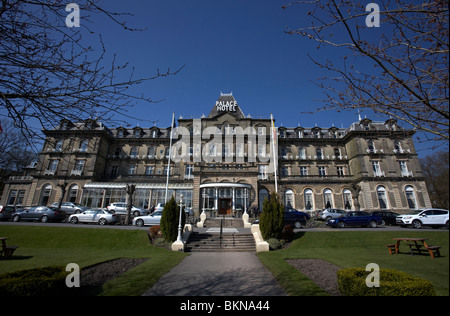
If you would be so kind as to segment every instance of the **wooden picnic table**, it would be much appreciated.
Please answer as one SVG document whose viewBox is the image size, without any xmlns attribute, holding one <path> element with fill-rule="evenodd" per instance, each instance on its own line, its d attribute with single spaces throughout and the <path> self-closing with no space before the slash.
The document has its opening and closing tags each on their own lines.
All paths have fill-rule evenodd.
<svg viewBox="0 0 450 316">
<path fill-rule="evenodd" d="M 0 257 L 9 258 L 11 257 L 14 252 L 18 247 L 16 246 L 7 246 L 6 241 L 6 240 L 10 238 L 6 237 L 0 237 L 0 240 L 2 244 L 2 248 L 0 250 Z"/>
<path fill-rule="evenodd" d="M 428 245 L 425 241 L 429 239 L 425 238 L 418 238 L 404 237 L 402 238 L 392 238 L 397 242 L 393 245 L 387 245 L 388 249 L 389 247 L 389 251 L 392 255 L 392 250 L 396 249 L 395 250 L 395 254 L 398 254 L 399 252 L 400 243 L 403 241 L 406 242 L 414 242 L 409 244 L 410 250 L 411 255 L 414 255 L 414 252 L 418 252 L 420 256 L 421 252 L 427 252 L 430 254 L 431 258 L 434 258 L 434 255 L 440 256 L 440 251 L 439 253 L 440 246 L 434 246 Z"/>
</svg>

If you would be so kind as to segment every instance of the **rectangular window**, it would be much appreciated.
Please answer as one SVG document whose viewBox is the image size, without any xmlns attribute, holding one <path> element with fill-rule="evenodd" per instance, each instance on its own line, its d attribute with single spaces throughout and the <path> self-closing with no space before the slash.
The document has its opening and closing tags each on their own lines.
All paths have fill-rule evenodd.
<svg viewBox="0 0 450 316">
<path fill-rule="evenodd" d="M 300 175 L 303 176 L 308 176 L 308 167 L 305 166 L 301 166 L 300 169 Z"/>
<path fill-rule="evenodd" d="M 326 176 L 326 167 L 318 167 L 319 175 L 320 176 Z"/>
</svg>

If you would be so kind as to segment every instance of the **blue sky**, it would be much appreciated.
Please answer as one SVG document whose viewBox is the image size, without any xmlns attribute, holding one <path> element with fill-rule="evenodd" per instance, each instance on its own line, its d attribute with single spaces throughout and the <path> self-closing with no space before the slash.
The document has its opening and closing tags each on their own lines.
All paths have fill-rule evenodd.
<svg viewBox="0 0 450 316">
<path fill-rule="evenodd" d="M 217 0 L 213 1 L 195 0 L 143 1 L 130 0 L 126 2 L 113 0 L 106 3 L 114 10 L 133 13 L 134 17 L 127 19 L 130 27 L 148 28 L 141 32 L 126 32 L 109 22 L 94 24 L 92 29 L 101 34 L 108 50 L 116 52 L 120 61 L 129 63 L 136 68 L 136 76 L 149 76 L 159 68 L 162 73 L 169 68 L 173 70 L 185 65 L 181 72 L 175 76 L 148 82 L 138 88 L 139 92 L 163 102 L 154 105 L 142 104 L 130 109 L 130 115 L 153 121 L 158 120 L 157 125 L 164 126 L 170 125 L 171 114 L 174 110 L 177 115 L 199 117 L 203 114 L 207 115 L 222 92 L 227 93 L 231 92 L 246 115 L 269 117 L 273 113 L 278 125 L 291 126 L 314 126 L 316 122 L 320 126 L 329 127 L 333 124 L 346 127 L 357 119 L 357 113 L 324 112 L 314 115 L 299 114 L 304 111 L 310 111 L 320 104 L 324 92 L 311 82 L 326 75 L 307 57 L 308 53 L 317 56 L 326 56 L 327 52 L 317 50 L 315 43 L 297 36 L 292 36 L 284 33 L 288 26 L 293 27 L 300 25 L 303 13 L 296 8 L 284 10 L 280 7 L 287 2 L 277 0 L 255 1 Z"/>
<path fill-rule="evenodd" d="M 134 67 L 136 77 L 151 77 L 159 70 L 164 73 L 169 68 L 173 71 L 185 65 L 177 75 L 150 81 L 130 89 L 137 95 L 143 94 L 155 100 L 164 100 L 155 104 L 139 103 L 129 110 L 128 115 L 137 119 L 125 118 L 130 126 L 152 127 L 154 120 L 159 127 L 169 127 L 173 111 L 178 116 L 198 118 L 209 113 L 221 93 L 231 92 L 246 115 L 269 117 L 272 112 L 278 126 L 295 127 L 299 125 L 306 127 L 320 126 L 326 128 L 333 125 L 346 128 L 358 119 L 358 112 L 325 111 L 314 114 L 303 114 L 323 105 L 324 91 L 315 84 L 321 78 L 330 74 L 316 65 L 309 59 L 308 54 L 321 61 L 328 57 L 339 61 L 345 52 L 328 48 L 317 49 L 317 43 L 299 36 L 285 34 L 286 29 L 309 25 L 307 11 L 301 6 L 293 6 L 285 10 L 281 8 L 291 0 L 108 0 L 103 2 L 109 11 L 130 13 L 135 16 L 125 16 L 118 19 L 126 21 L 129 27 L 146 29 L 144 31 L 132 32 L 124 30 L 107 18 L 94 16 L 88 22 L 81 11 L 81 24 L 85 23 L 95 34 L 85 38 L 98 48 L 98 35 L 101 35 L 109 57 L 116 53 L 118 63 L 129 63 L 129 68 L 116 81 L 128 80 L 129 70 Z M 366 111 L 361 111 L 362 118 L 366 115 L 373 120 L 386 120 Z M 363 30 L 373 36 L 379 36 L 383 28 Z M 430 146 L 416 143 L 416 149 L 426 148 Z M 111 123 L 103 122 L 110 127 L 118 126 Z M 421 156 L 431 152 L 425 151 L 419 152 Z"/>
</svg>

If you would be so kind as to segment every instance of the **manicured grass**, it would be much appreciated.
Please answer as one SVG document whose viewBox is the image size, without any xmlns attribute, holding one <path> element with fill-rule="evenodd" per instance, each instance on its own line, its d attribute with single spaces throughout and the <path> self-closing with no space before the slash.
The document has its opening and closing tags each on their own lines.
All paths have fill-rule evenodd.
<svg viewBox="0 0 450 316">
<path fill-rule="evenodd" d="M 297 234 L 297 239 L 286 249 L 257 254 L 261 261 L 274 275 L 280 283 L 290 295 L 327 295 L 311 281 L 287 263 L 284 259 L 311 258 L 322 259 L 344 268 L 351 267 L 365 267 L 369 263 L 376 263 L 382 268 L 396 269 L 428 280 L 432 282 L 437 295 L 449 295 L 449 231 L 398 232 L 392 231 L 388 232 L 342 231 L 332 232 L 309 232 Z M 428 244 L 441 246 L 441 257 L 432 259 L 427 255 L 413 256 L 409 255 L 409 248 L 404 244 L 399 248 L 403 253 L 396 255 L 390 255 L 385 245 L 393 243 L 392 237 L 417 237 L 428 238 Z"/>
<path fill-rule="evenodd" d="M 100 291 L 99 295 L 139 295 L 152 286 L 157 280 L 180 262 L 187 254 L 174 252 L 151 246 L 144 230 L 94 229 L 90 228 L 14 226 L 0 226 L 0 235 L 8 237 L 8 244 L 19 246 L 14 255 L 12 260 L 0 260 L 0 274 L 14 271 L 39 267 L 59 265 L 65 266 L 69 263 L 77 263 L 81 268 L 117 258 L 149 258 L 149 260 L 119 277 L 105 284 Z"/>
</svg>

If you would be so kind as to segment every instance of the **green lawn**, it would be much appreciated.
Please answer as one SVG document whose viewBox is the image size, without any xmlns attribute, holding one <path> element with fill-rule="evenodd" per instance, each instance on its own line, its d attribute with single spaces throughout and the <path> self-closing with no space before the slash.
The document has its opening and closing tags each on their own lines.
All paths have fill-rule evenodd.
<svg viewBox="0 0 450 316">
<path fill-rule="evenodd" d="M 19 246 L 12 260 L 0 260 L 0 268 L 1 274 L 13 271 L 38 267 L 57 265 L 65 266 L 69 263 L 77 263 L 81 268 L 117 258 L 149 258 L 149 260 L 119 277 L 107 283 L 102 287 L 100 295 L 139 295 L 154 284 L 158 279 L 181 261 L 187 254 L 174 252 L 154 247 L 149 242 L 145 231 L 141 230 L 95 229 L 89 228 L 14 226 L 0 226 L 0 236 L 9 237 L 8 244 Z"/>
<path fill-rule="evenodd" d="M 403 271 L 428 280 L 432 282 L 436 291 L 437 295 L 449 296 L 449 231 L 399 232 L 389 232 L 337 231 L 335 232 L 309 232 L 297 234 L 297 239 L 286 249 L 257 254 L 261 261 L 274 275 L 290 295 L 327 295 L 311 281 L 287 263 L 284 259 L 309 258 L 322 259 L 342 267 L 364 267 L 369 263 L 376 263 L 382 268 L 389 268 Z M 405 253 L 390 256 L 385 244 L 391 244 L 394 237 L 419 237 L 428 238 L 429 244 L 442 246 L 440 258 L 432 259 L 428 256 L 411 256 L 405 252 L 410 250 L 404 244 L 402 249 Z"/>
<path fill-rule="evenodd" d="M 327 295 L 321 289 L 291 266 L 284 259 L 299 258 L 314 258 L 323 259 L 342 267 L 364 267 L 369 263 L 376 263 L 382 268 L 390 268 L 403 271 L 430 280 L 433 284 L 438 295 L 449 295 L 449 231 L 397 232 L 373 232 L 338 231 L 334 232 L 310 232 L 297 234 L 297 239 L 286 249 L 258 254 L 259 258 L 271 271 L 290 295 Z M 149 258 L 149 260 L 119 277 L 105 284 L 100 291 L 100 295 L 139 295 L 152 286 L 158 279 L 181 261 L 187 254 L 169 251 L 151 246 L 144 230 L 99 229 L 72 227 L 0 226 L 0 235 L 9 237 L 8 244 L 19 246 L 13 260 L 0 260 L 0 273 L 53 265 L 66 265 L 73 262 L 78 264 L 81 268 L 94 264 L 117 258 Z M 392 243 L 393 237 L 421 237 L 428 238 L 430 244 L 441 246 L 441 258 L 432 259 L 428 256 L 412 256 L 408 254 L 390 255 L 384 244 Z"/>
</svg>

